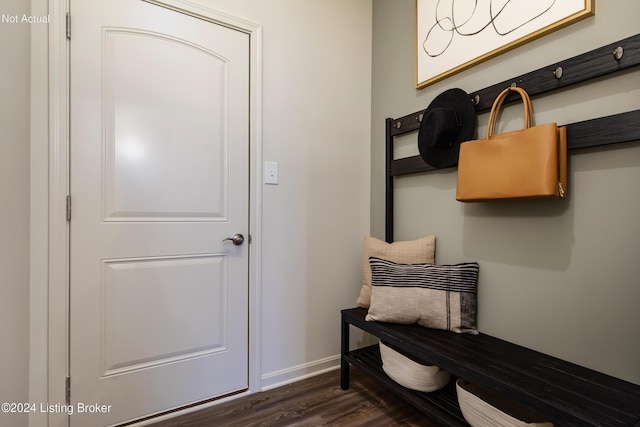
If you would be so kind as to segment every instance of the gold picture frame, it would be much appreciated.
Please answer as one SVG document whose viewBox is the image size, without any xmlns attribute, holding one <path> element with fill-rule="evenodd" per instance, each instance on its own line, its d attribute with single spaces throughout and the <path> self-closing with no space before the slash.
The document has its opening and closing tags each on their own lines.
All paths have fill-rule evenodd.
<svg viewBox="0 0 640 427">
<path fill-rule="evenodd" d="M 415 5 L 415 66 L 416 88 L 420 89 L 533 40 L 595 14 L 595 0 L 481 0 L 473 2 L 450 0 L 416 0 Z"/>
</svg>

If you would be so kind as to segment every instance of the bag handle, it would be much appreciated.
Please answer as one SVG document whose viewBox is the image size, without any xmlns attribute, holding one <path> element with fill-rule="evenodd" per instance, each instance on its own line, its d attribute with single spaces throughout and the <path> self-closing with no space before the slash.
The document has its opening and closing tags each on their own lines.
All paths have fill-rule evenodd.
<svg viewBox="0 0 640 427">
<path fill-rule="evenodd" d="M 496 98 L 492 107 L 489 118 L 487 128 L 486 139 L 489 139 L 493 135 L 495 135 L 495 131 L 498 115 L 504 101 L 511 92 L 517 92 L 521 97 L 523 102 L 524 112 L 524 123 L 523 130 L 533 126 L 533 119 L 532 104 L 529 95 L 524 89 L 517 87 L 509 87 L 502 91 Z"/>
</svg>

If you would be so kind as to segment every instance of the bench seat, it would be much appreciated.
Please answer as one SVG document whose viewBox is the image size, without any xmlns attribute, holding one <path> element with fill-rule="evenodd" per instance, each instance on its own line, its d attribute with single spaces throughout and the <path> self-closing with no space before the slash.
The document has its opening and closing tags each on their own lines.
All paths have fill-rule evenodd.
<svg viewBox="0 0 640 427">
<path fill-rule="evenodd" d="M 362 308 L 342 309 L 341 388 L 349 389 L 349 368 L 350 364 L 378 379 L 426 414 L 438 420 L 444 425 L 458 426 L 467 425 L 458 409 L 454 382 L 457 377 L 499 394 L 526 409 L 559 426 L 595 427 L 616 426 L 640 427 L 640 386 L 485 334 L 473 335 L 425 328 L 418 325 L 405 325 L 365 321 L 367 310 Z M 352 351 L 349 347 L 350 324 L 379 338 L 392 348 L 423 364 L 435 365 L 450 372 L 454 378 L 449 385 L 442 390 L 431 393 L 422 393 L 404 388 L 393 381 L 382 371 L 378 345 Z"/>
</svg>

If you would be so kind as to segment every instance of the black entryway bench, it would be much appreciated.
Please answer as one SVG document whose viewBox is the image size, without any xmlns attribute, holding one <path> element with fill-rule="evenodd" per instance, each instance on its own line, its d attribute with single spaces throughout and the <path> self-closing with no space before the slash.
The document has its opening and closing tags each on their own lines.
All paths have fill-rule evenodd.
<svg viewBox="0 0 640 427">
<path fill-rule="evenodd" d="M 405 388 L 388 377 L 382 370 L 378 344 L 351 351 L 349 347 L 350 324 L 379 338 L 391 347 L 420 363 L 439 366 L 457 377 L 499 394 L 558 426 L 594 427 L 617 426 L 640 427 L 640 386 L 604 374 L 485 334 L 473 335 L 430 329 L 417 325 L 405 325 L 365 321 L 367 310 L 362 308 L 342 309 L 341 340 L 341 388 L 349 389 L 349 363 L 371 375 L 431 418 L 447 426 L 467 426 L 459 409 L 455 392 L 455 377 L 444 389 L 431 393 L 422 393 Z"/>
</svg>

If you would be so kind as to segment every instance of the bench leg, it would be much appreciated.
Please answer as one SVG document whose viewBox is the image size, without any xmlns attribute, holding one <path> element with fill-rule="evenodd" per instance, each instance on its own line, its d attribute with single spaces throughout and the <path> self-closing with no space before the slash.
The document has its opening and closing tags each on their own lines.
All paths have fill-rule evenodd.
<svg viewBox="0 0 640 427">
<path fill-rule="evenodd" d="M 344 313 L 341 318 L 341 387 L 344 391 L 349 389 L 349 363 L 345 357 L 349 351 L 349 340 L 350 342 L 349 333 L 349 324 L 344 320 Z"/>
</svg>

